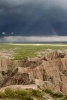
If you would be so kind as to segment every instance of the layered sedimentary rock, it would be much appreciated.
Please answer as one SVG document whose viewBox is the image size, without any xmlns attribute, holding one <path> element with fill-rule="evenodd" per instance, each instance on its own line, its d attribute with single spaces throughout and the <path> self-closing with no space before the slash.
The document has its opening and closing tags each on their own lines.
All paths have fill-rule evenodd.
<svg viewBox="0 0 67 100">
<path fill-rule="evenodd" d="M 33 58 L 27 58 L 23 60 L 20 60 L 12 61 L 8 59 L 7 60 L 5 59 L 1 59 L 0 62 L 0 70 L 1 84 L 0 82 L 1 86 L 16 85 L 27 85 L 34 84 L 41 85 L 41 87 L 45 88 L 49 88 L 55 91 L 60 91 L 64 93 L 65 94 L 67 94 L 67 58 L 66 56 L 67 54 L 63 52 L 57 51 L 55 51 L 51 53 L 46 56 L 43 56 L 42 58 L 42 56 L 38 58 L 39 57 Z"/>
</svg>

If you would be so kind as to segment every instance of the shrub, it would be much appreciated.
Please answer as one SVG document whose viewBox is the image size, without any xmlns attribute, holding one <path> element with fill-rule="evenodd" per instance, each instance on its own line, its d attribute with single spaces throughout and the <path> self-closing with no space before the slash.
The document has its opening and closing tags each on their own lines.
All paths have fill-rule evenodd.
<svg viewBox="0 0 67 100">
<path fill-rule="evenodd" d="M 29 96 L 24 99 L 26 100 L 35 100 L 30 96 Z"/>
<path fill-rule="evenodd" d="M 67 100 L 67 96 L 66 96 L 61 99 L 62 100 Z"/>
<path fill-rule="evenodd" d="M 53 94 L 51 90 L 47 88 L 46 90 L 45 88 L 45 92 L 50 94 L 51 96 Z"/>
<path fill-rule="evenodd" d="M 63 97 L 63 94 L 61 93 L 53 93 L 52 95 L 54 96 L 52 97 L 61 98 Z"/>
<path fill-rule="evenodd" d="M 41 87 L 38 85 L 37 84 L 37 88 L 41 90 Z"/>
<path fill-rule="evenodd" d="M 31 93 L 31 95 L 37 97 L 42 98 L 43 97 L 43 93 L 41 91 L 37 90 L 32 90 Z"/>
<path fill-rule="evenodd" d="M 6 97 L 10 98 L 14 98 L 15 94 L 15 93 L 12 89 L 8 88 L 6 88 L 4 93 Z"/>
<path fill-rule="evenodd" d="M 49 94 L 53 97 L 58 98 L 62 98 L 63 96 L 63 94 L 58 92 L 56 93 L 53 92 L 49 89 L 45 89 L 45 92 Z"/>
<path fill-rule="evenodd" d="M 15 91 L 16 95 L 16 97 L 21 99 L 22 100 L 33 100 L 33 99 L 30 95 L 28 91 L 20 89 L 19 89 Z"/>
<path fill-rule="evenodd" d="M 22 98 L 28 97 L 29 95 L 29 93 L 25 90 L 19 89 L 15 91 L 15 92 L 17 96 L 17 97 Z"/>
</svg>

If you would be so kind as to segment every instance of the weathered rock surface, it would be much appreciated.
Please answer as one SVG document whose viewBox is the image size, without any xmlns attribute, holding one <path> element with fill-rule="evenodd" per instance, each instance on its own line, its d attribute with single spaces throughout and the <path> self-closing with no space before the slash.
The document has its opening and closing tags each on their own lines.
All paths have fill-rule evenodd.
<svg viewBox="0 0 67 100">
<path fill-rule="evenodd" d="M 14 90 L 20 89 L 24 89 L 28 90 L 33 89 L 37 89 L 37 85 L 33 84 L 35 85 L 12 85 L 4 87 L 0 89 L 0 92 L 4 92 L 6 88 L 10 88 Z"/>
<path fill-rule="evenodd" d="M 40 86 L 44 88 L 49 88 L 55 91 L 60 91 L 65 94 L 67 95 L 67 58 L 66 56 L 67 54 L 63 52 L 59 51 L 53 51 L 53 52 L 47 55 L 48 56 L 43 56 L 34 58 L 30 59 L 32 58 L 27 58 L 23 60 L 20 60 L 12 61 L 8 59 L 2 58 L 0 58 L 0 86 L 16 85 L 26 85 L 35 84 Z"/>
</svg>

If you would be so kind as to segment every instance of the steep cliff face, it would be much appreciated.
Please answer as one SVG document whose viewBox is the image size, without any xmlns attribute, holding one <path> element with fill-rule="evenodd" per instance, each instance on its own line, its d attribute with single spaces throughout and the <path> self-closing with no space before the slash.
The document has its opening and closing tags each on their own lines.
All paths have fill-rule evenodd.
<svg viewBox="0 0 67 100">
<path fill-rule="evenodd" d="M 13 63 L 12 65 L 13 62 L 11 60 L 4 58 L 0 57 L 0 71 L 8 72 L 6 71 L 8 70 L 10 70 L 14 67 L 12 67 Z"/>
<path fill-rule="evenodd" d="M 8 59 L 1 59 L 0 57 L 0 76 L 1 86 L 16 85 L 20 85 L 24 84 L 22 85 L 35 84 L 40 85 L 44 88 L 47 89 L 45 88 L 49 88 L 55 91 L 60 91 L 64 93 L 65 94 L 67 94 L 67 59 L 66 54 L 62 52 L 55 51 L 49 54 L 49 55 L 38 58 L 37 57 L 35 58 L 27 58 L 24 60 L 15 61 L 11 61 Z"/>
<path fill-rule="evenodd" d="M 10 60 L 2 57 L 0 59 L 0 85 L 1 87 L 3 80 L 4 82 L 5 77 L 6 79 L 10 73 L 10 71 L 11 73 L 14 68 L 12 65 L 14 65 L 11 63 L 14 63 Z"/>
</svg>

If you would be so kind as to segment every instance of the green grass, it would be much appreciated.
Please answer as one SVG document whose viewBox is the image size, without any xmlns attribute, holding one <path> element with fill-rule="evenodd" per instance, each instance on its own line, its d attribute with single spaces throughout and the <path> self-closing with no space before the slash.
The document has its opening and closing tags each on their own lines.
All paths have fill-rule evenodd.
<svg viewBox="0 0 67 100">
<path fill-rule="evenodd" d="M 49 94 L 51 97 L 56 99 L 57 100 L 67 100 L 67 96 L 62 94 L 63 93 L 56 92 L 56 93 L 52 91 L 49 89 L 44 90 L 44 91 L 36 89 L 38 90 L 35 90 L 31 89 L 33 90 L 25 90 L 21 89 L 13 90 L 9 88 L 6 88 L 4 92 L 0 92 L 0 99 L 3 100 L 1 99 L 6 100 L 14 100 L 12 99 L 17 100 L 34 100 L 35 97 L 36 99 L 37 100 L 46 100 L 45 97 L 45 93 Z"/>
<path fill-rule="evenodd" d="M 14 61 L 15 60 L 19 60 L 24 58 L 28 56 L 29 57 L 34 57 L 37 55 L 35 53 L 37 52 L 44 51 L 44 50 L 49 48 L 52 49 L 56 49 L 54 50 L 66 48 L 67 50 L 67 46 L 57 46 L 53 44 L 49 44 L 45 45 L 46 44 L 42 45 L 34 45 L 30 44 L 22 45 L 18 45 L 4 44 L 0 44 L 0 50 L 4 50 L 2 49 L 6 50 L 15 49 L 14 52 L 15 50 L 15 54 L 13 56 Z"/>
<path fill-rule="evenodd" d="M 37 90 L 32 90 L 30 93 L 31 95 L 35 97 L 42 98 L 43 97 L 43 93 L 41 91 Z"/>
<path fill-rule="evenodd" d="M 44 98 L 43 97 L 42 91 L 41 93 L 39 90 L 29 90 L 31 91 L 19 89 L 15 90 L 9 89 L 11 88 L 6 88 L 4 92 L 0 92 L 0 96 L 1 100 L 2 98 L 6 99 L 5 98 L 13 99 L 13 98 L 21 100 L 34 100 L 34 97 L 40 98 Z M 39 100 L 39 99 L 38 98 L 38 100 Z"/>
</svg>

